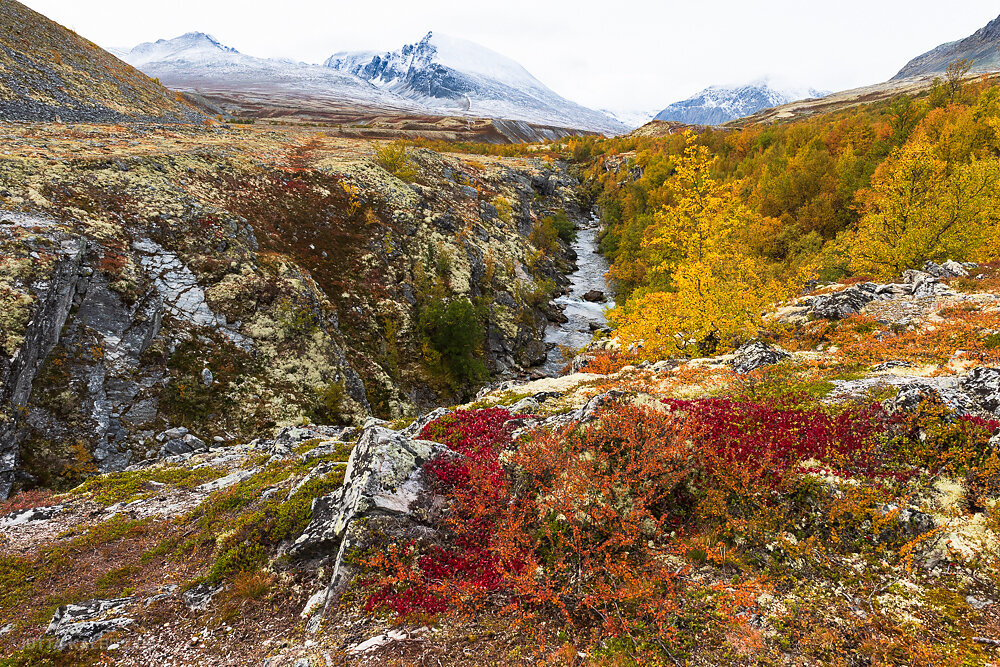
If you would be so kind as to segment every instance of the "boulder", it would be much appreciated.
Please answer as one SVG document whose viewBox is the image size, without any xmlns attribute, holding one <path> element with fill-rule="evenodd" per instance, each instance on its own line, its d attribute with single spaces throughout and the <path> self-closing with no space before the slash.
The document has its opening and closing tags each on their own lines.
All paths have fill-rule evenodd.
<svg viewBox="0 0 1000 667">
<path fill-rule="evenodd" d="M 57 609 L 44 634 L 55 636 L 58 650 L 62 650 L 73 644 L 80 643 L 90 643 L 98 640 L 106 634 L 123 629 L 134 622 L 131 618 L 121 615 L 124 609 L 136 603 L 133 596 L 107 600 L 95 599 L 83 603 L 63 605 Z"/>
<path fill-rule="evenodd" d="M 936 295 L 950 293 L 951 289 L 946 285 L 940 282 L 940 279 L 929 273 L 913 270 L 908 270 L 903 273 L 903 281 L 905 285 L 909 286 L 910 294 L 914 297 L 918 298 L 935 296 Z"/>
<path fill-rule="evenodd" d="M 583 299 L 588 302 L 601 303 L 605 302 L 607 298 L 603 291 L 597 290 L 590 290 L 583 295 Z"/>
<path fill-rule="evenodd" d="M 978 405 L 984 411 L 1000 417 L 1000 368 L 981 367 L 974 370 L 960 382 L 960 389 L 968 394 Z"/>
<path fill-rule="evenodd" d="M 184 592 L 182 596 L 185 605 L 192 611 L 203 611 L 207 609 L 213 597 L 222 590 L 223 586 L 212 586 L 202 583 Z"/>
<path fill-rule="evenodd" d="M 834 320 L 839 320 L 858 312 L 867 305 L 879 297 L 876 283 L 869 282 L 859 284 L 829 295 L 822 295 L 814 299 L 809 311 L 809 316 Z"/>
<path fill-rule="evenodd" d="M 432 491 L 424 469 L 425 463 L 439 456 L 456 456 L 446 445 L 414 438 L 428 421 L 448 413 L 440 409 L 415 422 L 404 432 L 392 431 L 374 420 L 366 426 L 349 459 L 343 486 L 334 492 L 313 501 L 311 522 L 289 549 L 291 556 L 332 558 L 333 574 L 323 603 L 307 624 L 310 630 L 316 630 L 327 610 L 352 577 L 351 569 L 343 560 L 347 553 L 375 546 L 386 541 L 397 544 L 434 539 L 432 527 L 445 502 Z"/>
<path fill-rule="evenodd" d="M 969 277 L 969 272 L 965 266 L 953 260 L 948 260 L 939 265 L 932 261 L 927 261 L 923 267 L 923 271 L 937 278 L 946 279 L 961 277 Z"/>
<path fill-rule="evenodd" d="M 738 374 L 747 374 L 764 366 L 776 364 L 791 356 L 788 352 L 760 341 L 753 341 L 742 346 L 735 351 L 732 363 L 734 371 Z"/>
</svg>

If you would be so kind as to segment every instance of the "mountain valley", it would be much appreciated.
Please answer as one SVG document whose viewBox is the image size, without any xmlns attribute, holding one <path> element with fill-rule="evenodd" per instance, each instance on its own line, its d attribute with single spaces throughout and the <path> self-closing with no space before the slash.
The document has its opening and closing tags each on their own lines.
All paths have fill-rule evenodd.
<svg viewBox="0 0 1000 667">
<path fill-rule="evenodd" d="M 395 50 L 334 53 L 322 65 L 248 56 L 198 31 L 110 53 L 13 0 L 0 0 L 0 492 L 0 667 L 126 665 L 313 667 L 442 665 L 927 667 L 1000 665 L 1000 220 L 1000 83 L 992 63 L 996 25 L 911 61 L 903 78 L 849 91 L 784 90 L 765 79 L 743 86 L 715 86 L 657 113 L 591 110 L 554 93 L 515 61 L 471 42 L 434 32 Z"/>
</svg>

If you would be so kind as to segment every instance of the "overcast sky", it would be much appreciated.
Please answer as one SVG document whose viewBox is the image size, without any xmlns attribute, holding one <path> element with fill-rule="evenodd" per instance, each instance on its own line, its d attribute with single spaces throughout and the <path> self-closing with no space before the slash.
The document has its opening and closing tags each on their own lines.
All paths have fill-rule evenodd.
<svg viewBox="0 0 1000 667">
<path fill-rule="evenodd" d="M 429 29 L 472 40 L 517 60 L 545 84 L 566 97 L 592 107 L 657 110 L 713 84 L 741 83 L 768 75 L 781 84 L 840 90 L 889 79 L 911 58 L 943 42 L 965 37 L 1000 15 L 1000 2 L 985 0 L 844 0 L 821 2 L 814 0 L 714 0 L 494 0 L 488 3 L 435 0 L 159 0 L 21 0 L 29 6 L 103 46 L 126 47 L 195 30 L 205 32 L 249 55 L 287 57 L 318 63 L 336 51 L 363 49 L 389 50 L 420 39 Z"/>
</svg>

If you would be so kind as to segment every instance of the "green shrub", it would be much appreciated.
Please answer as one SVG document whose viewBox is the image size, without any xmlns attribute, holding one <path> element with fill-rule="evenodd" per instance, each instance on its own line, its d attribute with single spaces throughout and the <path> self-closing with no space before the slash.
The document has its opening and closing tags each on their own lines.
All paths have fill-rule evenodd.
<svg viewBox="0 0 1000 667">
<path fill-rule="evenodd" d="M 551 255 L 558 249 L 558 239 L 570 244 L 577 238 L 577 231 L 565 211 L 559 211 L 554 215 L 543 218 L 537 222 L 529 237 L 529 239 L 536 248 L 546 254 Z"/>
<path fill-rule="evenodd" d="M 432 364 L 440 367 L 456 386 L 479 381 L 486 377 L 486 369 L 481 360 L 476 357 L 484 338 L 484 331 L 475 305 L 467 297 L 448 302 L 434 301 L 424 307 L 420 315 L 420 326 L 424 339 L 425 355 Z"/>
</svg>

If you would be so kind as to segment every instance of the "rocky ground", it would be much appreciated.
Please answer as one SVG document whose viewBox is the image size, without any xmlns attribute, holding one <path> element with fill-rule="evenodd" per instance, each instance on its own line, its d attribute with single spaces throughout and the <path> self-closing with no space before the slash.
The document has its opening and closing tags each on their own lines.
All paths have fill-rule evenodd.
<svg viewBox="0 0 1000 667">
<path fill-rule="evenodd" d="M 159 439 L 162 457 L 93 479 L 63 495 L 21 495 L 0 508 L 3 587 L 0 639 L 25 665 L 57 654 L 85 665 L 100 660 L 117 664 L 319 665 L 342 664 L 629 664 L 629 652 L 568 638 L 557 618 L 546 619 L 529 633 L 486 605 L 475 615 L 417 614 L 404 618 L 365 609 L 365 568 L 354 554 L 435 539 L 451 502 L 429 478 L 426 463 L 456 456 L 446 445 L 420 438 L 426 426 L 452 414 L 478 414 L 500 407 L 514 416 L 512 443 L 529 443 L 540 434 L 587 430 L 623 404 L 664 412 L 663 401 L 766 397 L 765 402 L 801 401 L 831 413 L 874 403 L 902 418 L 938 404 L 944 412 L 922 427 L 930 439 L 939 425 L 975 423 L 1000 432 L 1000 310 L 996 267 L 946 264 L 908 273 L 900 284 L 825 285 L 775 314 L 772 338 L 749 343 L 733 354 L 708 359 L 643 361 L 640 350 L 618 350 L 613 340 L 602 341 L 572 363 L 577 373 L 534 381 L 508 380 L 486 387 L 471 403 L 393 422 L 369 419 L 356 427 L 286 427 L 272 438 L 202 443 L 178 428 Z M 749 533 L 729 561 L 688 546 L 668 557 L 677 565 L 678 585 L 705 591 L 739 590 L 742 573 L 752 577 L 754 594 L 724 614 L 690 598 L 706 623 L 665 654 L 679 664 L 940 664 L 943 655 L 961 655 L 966 664 L 995 665 L 1000 647 L 997 509 L 1000 480 L 947 469 L 910 471 L 895 484 L 846 475 L 816 461 L 801 460 L 795 473 L 823 491 L 788 505 L 797 523 L 780 534 L 765 535 L 757 553 Z M 842 525 L 837 548 L 819 533 L 806 537 L 813 512 L 824 526 Z M 707 618 L 731 618 L 718 635 Z M 841 504 L 852 504 L 858 527 L 842 514 Z M 830 551 L 817 561 L 817 539 Z"/>
</svg>

